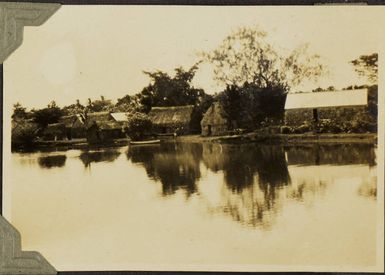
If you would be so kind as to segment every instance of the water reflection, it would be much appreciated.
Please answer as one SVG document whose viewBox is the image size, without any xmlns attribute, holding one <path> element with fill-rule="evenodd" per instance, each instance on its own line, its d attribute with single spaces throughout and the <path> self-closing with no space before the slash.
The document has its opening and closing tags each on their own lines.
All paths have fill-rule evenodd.
<svg viewBox="0 0 385 275">
<path fill-rule="evenodd" d="M 364 179 L 360 185 L 358 190 L 358 194 L 364 197 L 370 198 L 372 199 L 376 199 L 377 195 L 377 176 L 373 175 L 368 179 Z"/>
<path fill-rule="evenodd" d="M 196 182 L 201 176 L 199 164 L 202 157 L 202 148 L 200 144 L 195 144 L 167 143 L 160 146 L 131 146 L 127 153 L 127 158 L 133 163 L 140 163 L 145 169 L 148 177 L 156 181 L 160 181 L 162 185 L 162 191 L 163 195 L 169 195 L 173 194 L 180 189 L 185 191 L 187 196 L 189 196 L 197 191 Z"/>
<path fill-rule="evenodd" d="M 316 145 L 298 146 L 291 146 L 286 148 L 288 165 L 339 165 L 362 164 L 366 164 L 370 166 L 375 165 L 375 155 L 374 146 L 369 144 L 349 144 L 327 145 Z"/>
<path fill-rule="evenodd" d="M 338 178 L 338 174 L 325 178 L 330 167 L 346 165 L 375 165 L 375 154 L 374 147 L 370 145 L 338 145 L 284 146 L 248 144 L 237 145 L 205 143 L 201 144 L 188 144 L 168 143 L 157 146 L 130 147 L 126 156 L 133 162 L 142 165 L 145 169 L 149 178 L 161 182 L 164 196 L 172 195 L 179 189 L 185 190 L 188 197 L 194 193 L 198 193 L 207 211 L 212 214 L 224 214 L 241 223 L 253 227 L 257 226 L 270 227 L 274 222 L 276 215 L 281 211 L 286 199 L 310 204 L 319 197 L 323 196 L 332 180 Z M 201 176 L 200 163 L 223 179 L 219 180 L 220 186 L 216 192 L 220 194 L 220 198 L 212 201 L 212 190 L 207 191 L 204 185 L 199 183 Z M 373 188 L 361 187 L 359 193 L 375 195 Z"/>
<path fill-rule="evenodd" d="M 38 158 L 38 163 L 40 167 L 49 169 L 55 167 L 63 167 L 65 164 L 67 157 L 64 155 L 52 155 L 50 156 L 42 156 Z"/>
<path fill-rule="evenodd" d="M 107 150 L 99 151 L 83 151 L 80 155 L 79 157 L 82 162 L 86 168 L 90 168 L 92 162 L 111 162 L 115 160 L 119 157 L 120 153 L 118 150 L 106 149 Z"/>
<path fill-rule="evenodd" d="M 203 144 L 203 162 L 212 172 L 224 171 L 224 180 L 227 186 L 234 192 L 239 192 L 243 189 L 255 183 L 254 175 L 258 175 L 258 183 L 263 190 L 269 190 L 268 185 L 275 185 L 276 187 L 288 184 L 290 180 L 283 148 L 264 145 L 259 146 L 251 145 L 232 145 L 210 144 Z"/>
<path fill-rule="evenodd" d="M 149 180 L 160 183 L 162 196 L 167 197 L 172 196 L 181 190 L 189 199 L 194 193 L 206 213 L 225 216 L 241 224 L 252 227 L 260 227 L 269 228 L 274 224 L 278 214 L 282 212 L 288 201 L 310 205 L 324 196 L 335 182 L 343 180 L 357 182 L 355 193 L 363 197 L 375 199 L 377 194 L 375 160 L 376 153 L 373 145 L 361 144 L 284 146 L 252 144 L 183 143 L 170 142 L 159 145 L 147 146 L 129 146 L 127 153 L 127 159 L 129 163 L 144 168 Z M 109 169 L 107 163 L 116 162 L 122 150 L 110 149 L 94 151 L 81 151 L 79 157 L 73 158 L 81 161 L 87 169 L 92 163 L 107 162 L 99 169 Z M 52 155 L 38 156 L 37 160 L 40 167 L 44 168 L 61 167 L 65 165 L 67 158 L 72 159 L 71 154 L 68 150 L 65 155 Z M 31 160 L 33 155 L 28 155 L 21 158 Z"/>
</svg>

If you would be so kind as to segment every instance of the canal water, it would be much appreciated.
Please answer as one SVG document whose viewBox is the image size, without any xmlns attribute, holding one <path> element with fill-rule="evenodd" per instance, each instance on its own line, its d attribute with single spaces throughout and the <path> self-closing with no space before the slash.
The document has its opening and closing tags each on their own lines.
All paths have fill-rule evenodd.
<svg viewBox="0 0 385 275">
<path fill-rule="evenodd" d="M 337 268 L 369 268 L 376 264 L 376 150 L 375 146 L 362 144 L 283 146 L 250 144 L 234 145 L 203 143 L 170 143 L 158 145 L 26 153 L 13 153 L 11 157 L 9 180 L 6 182 L 10 204 L 7 217 L 21 232 L 23 249 L 40 251 L 58 270 L 199 269 L 252 269 L 279 266 L 289 268 L 318 266 L 325 270 Z"/>
</svg>

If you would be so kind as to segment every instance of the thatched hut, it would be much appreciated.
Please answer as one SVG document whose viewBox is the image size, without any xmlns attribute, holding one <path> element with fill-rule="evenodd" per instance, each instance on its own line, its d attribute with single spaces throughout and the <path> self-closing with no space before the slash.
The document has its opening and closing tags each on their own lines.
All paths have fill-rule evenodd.
<svg viewBox="0 0 385 275">
<path fill-rule="evenodd" d="M 206 112 L 203 117 L 201 121 L 202 136 L 211 136 L 222 135 L 226 134 L 229 130 L 229 121 L 227 120 L 225 112 L 222 105 L 218 102 L 214 102 Z"/>
<path fill-rule="evenodd" d="M 113 139 L 124 138 L 125 136 L 123 129 L 123 125 L 117 121 L 112 117 L 110 112 L 97 112 L 95 113 L 88 113 L 85 120 L 86 132 L 87 141 L 90 143 L 94 143 L 107 142 L 113 140 Z"/>
<path fill-rule="evenodd" d="M 66 133 L 68 139 L 77 138 L 85 138 L 86 136 L 85 117 L 81 114 L 77 114 L 75 115 L 64 116 L 60 118 L 59 123 L 61 123 L 65 125 Z"/>
<path fill-rule="evenodd" d="M 186 106 L 160 107 L 153 107 L 148 114 L 153 124 L 153 129 L 156 133 L 163 134 L 169 133 L 188 134 L 190 131 L 191 118 L 192 116 L 194 105 L 188 105 Z"/>
<path fill-rule="evenodd" d="M 53 140 L 55 141 L 60 140 L 64 140 L 68 139 L 65 123 L 54 123 L 52 124 L 48 124 L 46 128 L 43 130 L 42 135 L 43 140 Z"/>
</svg>

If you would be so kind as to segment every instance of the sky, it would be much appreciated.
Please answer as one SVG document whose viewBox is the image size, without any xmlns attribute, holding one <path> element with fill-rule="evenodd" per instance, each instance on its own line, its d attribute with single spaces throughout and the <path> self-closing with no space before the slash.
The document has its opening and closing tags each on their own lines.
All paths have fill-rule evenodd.
<svg viewBox="0 0 385 275">
<path fill-rule="evenodd" d="M 339 6 L 327 7 L 292 7 L 244 6 L 240 7 L 198 6 L 62 6 L 44 25 L 37 27 L 25 27 L 23 45 L 14 52 L 4 63 L 4 90 L 11 104 L 19 102 L 28 108 L 42 108 L 54 99 L 59 106 L 75 103 L 78 98 L 85 105 L 88 98 L 99 99 L 101 95 L 114 100 L 127 94 L 131 95 L 140 92 L 150 81 L 143 71 L 161 70 L 172 74 L 174 68 L 181 66 L 189 69 L 198 59 L 197 52 L 214 50 L 230 32 L 242 26 L 257 26 L 268 33 L 268 40 L 278 48 L 289 51 L 304 43 L 309 43 L 310 52 L 320 54 L 329 71 L 318 83 L 306 83 L 295 89 L 308 90 L 321 86 L 325 88 L 332 85 L 338 89 L 353 84 L 362 84 L 363 80 L 358 77 L 349 62 L 363 54 L 368 54 L 379 51 L 380 39 L 384 40 L 378 18 L 384 17 L 385 9 L 380 7 Z M 194 87 L 203 88 L 209 95 L 220 91 L 224 88 L 213 80 L 212 68 L 207 64 L 202 64 L 193 81 Z"/>
</svg>

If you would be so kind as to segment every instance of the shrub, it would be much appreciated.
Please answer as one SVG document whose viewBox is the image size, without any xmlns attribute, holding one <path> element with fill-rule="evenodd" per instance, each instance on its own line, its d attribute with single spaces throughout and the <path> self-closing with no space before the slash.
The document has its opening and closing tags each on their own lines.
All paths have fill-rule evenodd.
<svg viewBox="0 0 385 275">
<path fill-rule="evenodd" d="M 128 121 L 127 123 L 126 132 L 132 140 L 139 140 L 143 139 L 151 133 L 152 127 L 152 123 L 150 119 L 146 114 L 138 112 L 128 115 Z"/>
<path fill-rule="evenodd" d="M 38 128 L 37 124 L 35 123 L 24 120 L 20 120 L 16 122 L 14 122 L 11 133 L 11 141 L 13 145 L 31 145 L 35 139 Z"/>
</svg>

